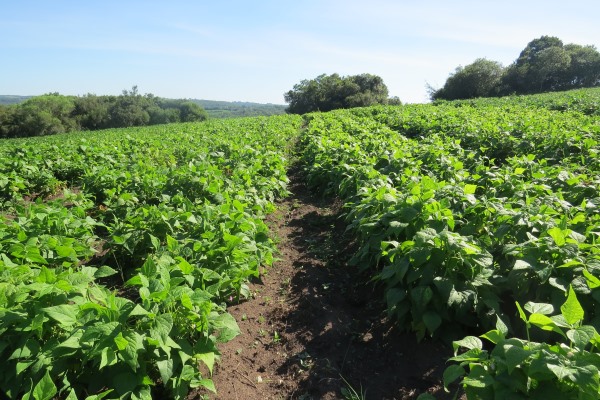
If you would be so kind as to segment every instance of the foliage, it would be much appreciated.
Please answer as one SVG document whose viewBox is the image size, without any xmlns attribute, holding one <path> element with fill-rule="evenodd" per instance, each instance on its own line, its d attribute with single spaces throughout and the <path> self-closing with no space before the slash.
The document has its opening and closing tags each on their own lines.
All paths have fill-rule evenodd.
<svg viewBox="0 0 600 400">
<path fill-rule="evenodd" d="M 219 356 L 218 345 L 240 334 L 235 320 L 226 311 L 227 304 L 248 295 L 247 280 L 272 263 L 274 248 L 263 219 L 274 208 L 272 201 L 286 193 L 287 145 L 300 126 L 300 117 L 288 116 L 270 119 L 261 118 L 181 124 L 84 134 L 80 133 L 4 141 L 0 147 L 0 181 L 2 201 L 0 232 L 0 359 L 4 364 L 0 385 L 10 398 L 59 398 L 116 399 L 185 398 L 192 387 L 215 391 L 210 375 Z"/>
<path fill-rule="evenodd" d="M 125 91 L 119 96 L 97 96 L 89 94 L 81 97 L 63 96 L 56 93 L 30 98 L 20 104 L 9 106 L 0 106 L 0 131 L 1 137 L 21 137 L 49 135 L 77 130 L 96 130 L 100 129 L 151 125 L 178 122 L 185 122 L 202 121 L 208 118 L 206 112 L 194 102 L 182 100 L 169 100 L 156 97 L 150 94 L 142 95 L 137 92 L 135 85 L 130 91 Z"/>
<path fill-rule="evenodd" d="M 382 79 L 376 75 L 366 74 L 342 77 L 335 73 L 330 75 L 323 74 L 311 80 L 303 80 L 292 89 L 284 94 L 285 101 L 290 104 L 286 110 L 288 113 L 301 114 L 316 111 L 328 111 L 343 108 L 360 107 L 378 104 L 385 104 L 388 100 L 388 90 Z"/>
<path fill-rule="evenodd" d="M 574 291 L 570 287 L 567 299 L 560 309 L 561 313 L 553 316 L 554 307 L 550 304 L 538 303 L 527 303 L 524 308 L 531 314 L 527 316 L 517 302 L 520 317 L 526 325 L 528 335 L 532 326 L 560 337 L 557 344 L 541 343 L 515 338 L 507 338 L 508 328 L 499 318 L 496 328 L 481 336 L 493 344 L 492 351 L 484 350 L 480 339 L 472 336 L 454 342 L 455 355 L 450 360 L 456 362 L 444 371 L 444 387 L 459 379 L 468 398 L 479 399 L 509 398 L 514 399 L 536 398 L 557 399 L 597 399 L 600 394 L 600 356 L 599 352 L 600 336 L 593 326 L 583 324 L 584 311 L 578 301 Z M 464 353 L 458 354 L 460 348 L 466 349 Z"/>
<path fill-rule="evenodd" d="M 464 67 L 460 66 L 456 68 L 455 72 L 449 76 L 443 87 L 437 90 L 432 90 L 430 96 L 432 100 L 445 99 L 463 99 L 493 96 L 503 74 L 503 68 L 500 63 L 481 58 Z"/>
<path fill-rule="evenodd" d="M 492 330 L 499 320 L 503 321 L 505 342 L 524 349 L 523 343 L 540 343 L 526 353 L 534 360 L 549 357 L 555 365 L 565 366 L 559 377 L 547 367 L 542 377 L 529 372 L 514 381 L 495 374 L 496 360 L 474 344 L 473 355 L 460 360 L 474 366 L 464 381 L 474 398 L 501 398 L 519 388 L 501 389 L 501 385 L 522 382 L 526 390 L 536 390 L 530 378 L 541 382 L 539 387 L 552 388 L 568 397 L 579 383 L 589 395 L 593 387 L 597 398 L 597 359 L 593 349 L 578 350 L 575 336 L 600 328 L 599 306 L 600 262 L 597 240 L 600 217 L 597 206 L 600 186 L 598 155 L 600 126 L 597 121 L 598 89 L 557 94 L 391 107 L 382 106 L 308 115 L 309 127 L 300 140 L 304 147 L 303 159 L 310 187 L 342 197 L 349 229 L 355 236 L 357 248 L 351 263 L 371 274 L 373 282 L 383 287 L 389 315 L 397 321 L 399 327 L 416 332 L 417 338 L 437 337 L 453 341 L 468 332 Z M 538 310 L 561 309 L 569 327 L 557 338 L 550 338 L 547 331 L 564 329 L 566 325 L 546 323 L 540 333 L 522 329 L 518 319 L 523 317 L 515 303 L 524 304 L 535 316 L 526 320 L 530 324 L 546 321 Z M 587 326 L 568 315 L 565 309 L 586 311 Z M 467 373 L 461 366 L 451 368 L 448 376 L 456 378 Z M 483 395 L 476 391 L 479 386 L 486 388 Z M 487 368 L 484 375 L 476 363 Z M 531 364 L 541 368 L 538 360 Z M 567 294 L 567 305 L 561 308 Z"/>
<path fill-rule="evenodd" d="M 530 41 L 514 62 L 504 69 L 496 62 L 480 59 L 465 67 L 458 67 L 454 73 L 449 76 L 443 87 L 437 90 L 430 88 L 430 96 L 432 100 L 444 99 L 449 100 L 501 95 L 538 93 L 552 91 L 559 91 L 579 88 L 600 86 L 600 54 L 594 46 L 584 46 L 576 44 L 564 44 L 559 38 L 550 36 L 543 36 Z"/>
</svg>

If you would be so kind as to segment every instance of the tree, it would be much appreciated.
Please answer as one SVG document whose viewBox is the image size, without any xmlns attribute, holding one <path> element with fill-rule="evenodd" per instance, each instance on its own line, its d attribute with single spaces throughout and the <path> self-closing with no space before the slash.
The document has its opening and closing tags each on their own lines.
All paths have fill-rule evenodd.
<svg viewBox="0 0 600 400">
<path fill-rule="evenodd" d="M 518 59 L 508 68 L 502 82 L 501 94 L 517 93 L 524 94 L 596 86 L 600 84 L 600 55 L 594 46 L 584 46 L 573 44 L 564 45 L 559 38 L 548 36 L 543 36 L 531 41 L 520 54 Z"/>
<path fill-rule="evenodd" d="M 179 102 L 180 120 L 182 122 L 190 122 L 203 121 L 207 119 L 208 115 L 204 109 L 196 103 L 189 101 Z"/>
<path fill-rule="evenodd" d="M 388 99 L 388 91 L 387 87 L 379 76 L 367 74 L 343 77 L 335 73 L 330 75 L 322 74 L 311 80 L 303 80 L 298 84 L 294 85 L 293 89 L 284 94 L 284 99 L 289 105 L 286 112 L 300 114 L 316 111 L 329 111 L 334 109 L 367 106 L 375 104 L 386 104 Z"/>
<path fill-rule="evenodd" d="M 600 54 L 594 46 L 583 46 L 575 44 L 568 44 L 563 47 L 569 55 L 571 60 L 569 67 L 565 72 L 565 77 L 564 82 L 566 83 L 565 88 L 576 88 L 597 86 L 600 85 Z"/>
<path fill-rule="evenodd" d="M 437 90 L 430 88 L 430 96 L 432 100 L 445 99 L 445 100 L 462 99 L 481 97 L 493 96 L 503 74 L 504 69 L 499 62 L 488 60 L 484 58 L 479 58 L 472 63 L 464 67 L 460 66 L 456 68 L 455 72 L 450 75 L 446 81 L 443 87 Z"/>
</svg>

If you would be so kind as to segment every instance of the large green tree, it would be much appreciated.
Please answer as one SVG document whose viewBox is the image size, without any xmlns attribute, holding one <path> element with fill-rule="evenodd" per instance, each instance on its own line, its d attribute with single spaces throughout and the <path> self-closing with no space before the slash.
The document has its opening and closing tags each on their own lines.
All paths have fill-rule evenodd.
<svg viewBox="0 0 600 400">
<path fill-rule="evenodd" d="M 455 72 L 450 75 L 443 87 L 437 90 L 430 90 L 430 96 L 433 100 L 444 99 L 448 100 L 457 99 L 463 99 L 481 97 L 486 97 L 494 95 L 503 73 L 503 67 L 499 62 L 488 60 L 484 58 L 479 58 L 472 63 L 464 67 L 460 66 L 456 68 Z"/>
<path fill-rule="evenodd" d="M 544 36 L 530 41 L 514 63 L 509 66 L 503 78 L 499 91 L 502 95 L 511 93 L 524 94 L 596 86 L 600 84 L 600 55 L 594 46 L 583 46 L 575 44 L 564 45 L 560 38 L 549 36 Z"/>
<path fill-rule="evenodd" d="M 388 90 L 381 77 L 370 74 L 363 74 L 343 77 L 335 73 L 330 75 L 322 74 L 313 79 L 302 80 L 289 91 L 284 94 L 284 99 L 289 105 L 286 112 L 300 114 L 316 111 L 329 111 L 334 109 L 367 106 L 378 104 L 386 104 L 388 100 Z"/>
</svg>

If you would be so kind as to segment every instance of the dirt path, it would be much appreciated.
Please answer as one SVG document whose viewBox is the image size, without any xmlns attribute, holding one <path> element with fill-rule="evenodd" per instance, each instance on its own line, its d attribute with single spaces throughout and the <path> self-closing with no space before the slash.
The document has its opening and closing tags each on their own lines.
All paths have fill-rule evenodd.
<svg viewBox="0 0 600 400">
<path fill-rule="evenodd" d="M 385 318 L 384 305 L 378 301 L 382 296 L 372 291 L 365 278 L 351 275 L 353 269 L 345 265 L 351 251 L 344 233 L 344 224 L 339 217 L 339 204 L 319 198 L 308 191 L 297 171 L 290 171 L 292 195 L 277 206 L 279 210 L 270 217 L 270 225 L 278 242 L 280 260 L 262 275 L 261 280 L 250 285 L 254 298 L 229 308 L 242 330 L 242 334 L 222 347 L 222 360 L 215 368 L 214 381 L 218 391 L 217 399 L 360 399 L 413 399 L 426 390 L 444 399 L 440 379 L 449 350 L 437 344 L 427 343 L 417 344 L 413 334 L 401 334 L 394 330 Z M 359 395 L 366 392 L 365 397 L 350 397 L 351 386 Z"/>
</svg>

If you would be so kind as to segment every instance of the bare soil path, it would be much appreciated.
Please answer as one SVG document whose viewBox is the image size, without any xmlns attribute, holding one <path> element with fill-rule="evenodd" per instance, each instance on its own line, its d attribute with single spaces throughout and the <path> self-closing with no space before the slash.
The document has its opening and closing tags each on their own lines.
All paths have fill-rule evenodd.
<svg viewBox="0 0 600 400">
<path fill-rule="evenodd" d="M 278 211 L 268 218 L 280 252 L 274 266 L 266 270 L 259 280 L 250 284 L 252 298 L 229 308 L 242 330 L 242 335 L 220 347 L 222 354 L 221 361 L 216 365 L 213 378 L 218 392 L 213 398 L 225 400 L 270 399 L 414 399 L 422 392 L 434 393 L 439 399 L 449 398 L 441 387 L 441 376 L 450 350 L 441 344 L 429 342 L 417 343 L 413 334 L 400 334 L 387 319 L 381 293 L 375 293 L 367 278 L 357 275 L 355 269 L 345 264 L 351 255 L 351 243 L 345 235 L 345 223 L 339 218 L 340 204 L 310 192 L 296 168 L 290 172 L 292 195 L 278 204 Z M 363 393 L 365 397 L 349 397 L 351 387 L 359 394 Z"/>
</svg>

